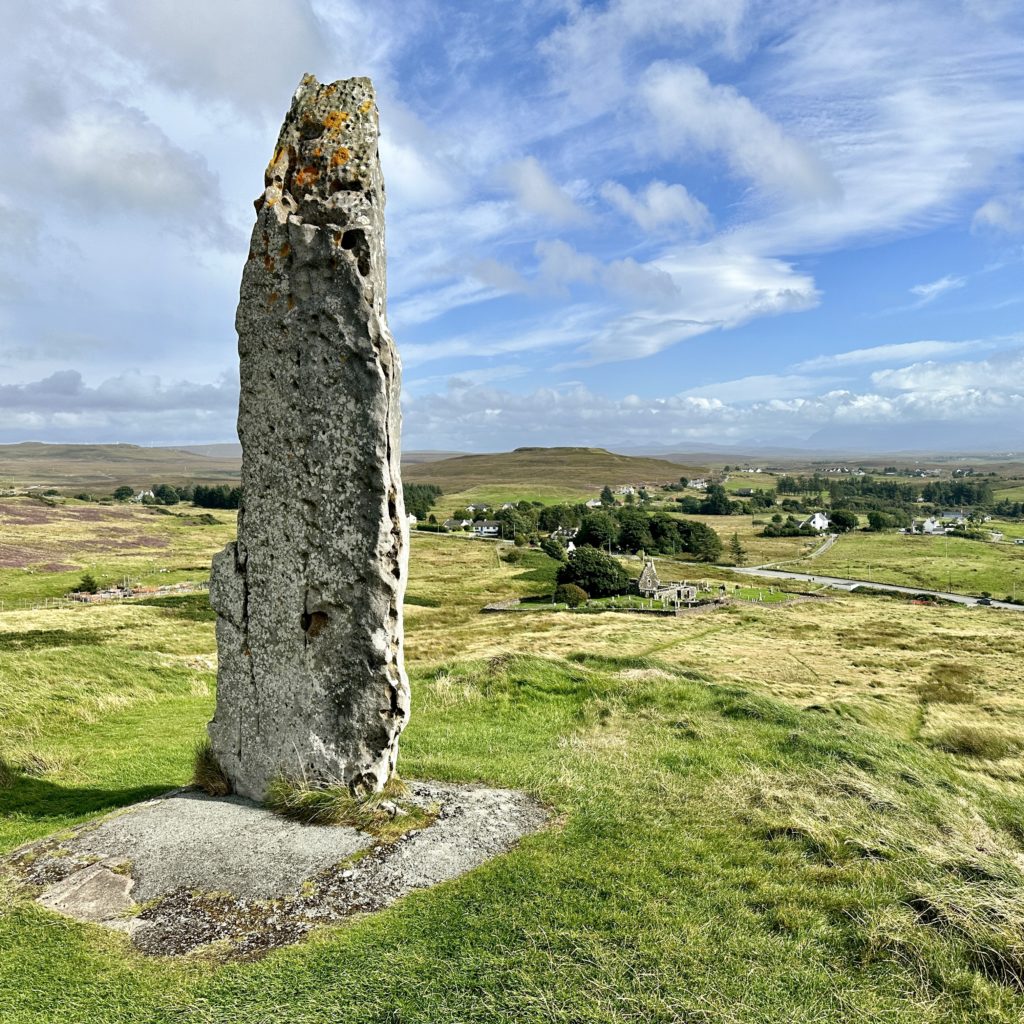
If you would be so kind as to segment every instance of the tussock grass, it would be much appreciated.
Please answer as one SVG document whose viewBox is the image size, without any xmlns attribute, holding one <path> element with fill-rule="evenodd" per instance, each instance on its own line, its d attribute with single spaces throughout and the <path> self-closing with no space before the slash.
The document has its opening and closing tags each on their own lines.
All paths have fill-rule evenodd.
<svg viewBox="0 0 1024 1024">
<path fill-rule="evenodd" d="M 266 795 L 266 805 L 278 814 L 310 825 L 327 826 L 350 826 L 382 840 L 393 840 L 410 830 L 426 827 L 434 816 L 418 806 L 403 800 L 409 789 L 396 777 L 392 777 L 382 791 L 363 798 L 354 797 L 345 784 L 315 783 L 302 779 L 279 777 L 272 782 Z"/>
<path fill-rule="evenodd" d="M 211 742 L 207 736 L 195 744 L 193 770 L 191 780 L 192 784 L 211 796 L 227 796 L 232 790 L 230 781 L 216 758 Z"/>
<path fill-rule="evenodd" d="M 12 788 L 17 778 L 18 773 L 18 769 L 5 758 L 0 755 L 0 790 Z"/>
<path fill-rule="evenodd" d="M 931 739 L 932 745 L 938 749 L 951 753 L 971 757 L 998 760 L 1021 752 L 1024 747 L 1024 740 L 1021 736 L 993 726 L 963 724 L 949 727 Z"/>
</svg>

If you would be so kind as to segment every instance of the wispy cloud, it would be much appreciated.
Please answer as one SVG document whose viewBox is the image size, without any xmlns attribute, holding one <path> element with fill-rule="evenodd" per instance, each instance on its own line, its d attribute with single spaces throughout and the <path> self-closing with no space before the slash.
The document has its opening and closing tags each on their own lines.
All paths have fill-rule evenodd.
<svg viewBox="0 0 1024 1024">
<path fill-rule="evenodd" d="M 947 292 L 963 288 L 968 281 L 964 276 L 947 275 L 931 282 L 915 285 L 910 288 L 910 293 L 918 297 L 919 301 L 915 304 L 916 308 L 920 308 L 933 302 Z"/>
</svg>

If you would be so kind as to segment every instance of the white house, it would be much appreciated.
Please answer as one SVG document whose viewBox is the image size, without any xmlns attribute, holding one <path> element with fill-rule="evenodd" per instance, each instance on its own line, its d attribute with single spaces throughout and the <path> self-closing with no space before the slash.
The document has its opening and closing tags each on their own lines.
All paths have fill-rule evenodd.
<svg viewBox="0 0 1024 1024">
<path fill-rule="evenodd" d="M 598 508 L 602 507 L 602 502 L 598 499 L 590 499 L 585 503 L 588 508 Z"/>
<path fill-rule="evenodd" d="M 823 512 L 816 512 L 811 516 L 800 524 L 802 526 L 809 526 L 813 529 L 820 532 L 828 529 L 830 525 L 830 521 Z"/>
<path fill-rule="evenodd" d="M 472 504 L 466 507 L 466 510 L 472 514 L 479 512 L 484 512 L 488 510 L 489 506 L 485 504 Z"/>
<path fill-rule="evenodd" d="M 443 522 L 443 528 L 447 531 L 460 531 L 471 525 L 472 521 L 468 519 L 450 518 Z"/>
<path fill-rule="evenodd" d="M 481 520 L 473 523 L 473 532 L 475 536 L 485 538 L 496 538 L 501 536 L 501 522 L 490 520 Z"/>
<path fill-rule="evenodd" d="M 141 490 L 129 500 L 136 503 L 141 503 L 146 498 L 153 498 L 154 494 L 152 490 Z"/>
<path fill-rule="evenodd" d="M 407 523 L 410 528 L 415 528 L 418 522 L 417 518 L 414 514 L 410 513 L 406 516 L 407 520 Z"/>
<path fill-rule="evenodd" d="M 942 534 L 946 531 L 940 521 L 934 517 L 930 517 L 922 522 L 920 532 L 928 535 Z"/>
<path fill-rule="evenodd" d="M 704 478 L 693 478 L 688 481 L 688 487 L 699 490 L 706 490 L 709 482 Z"/>
</svg>

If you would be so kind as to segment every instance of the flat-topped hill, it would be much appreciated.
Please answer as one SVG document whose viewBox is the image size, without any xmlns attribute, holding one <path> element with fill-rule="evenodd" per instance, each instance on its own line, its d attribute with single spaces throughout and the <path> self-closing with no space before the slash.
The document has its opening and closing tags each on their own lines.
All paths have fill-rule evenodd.
<svg viewBox="0 0 1024 1024">
<path fill-rule="evenodd" d="M 225 453 L 206 454 L 201 451 L 164 447 L 146 447 L 129 444 L 53 444 L 38 442 L 25 442 L 0 446 L 0 483 L 11 483 L 21 487 L 41 486 L 65 489 L 74 487 L 105 491 L 123 484 L 135 487 L 150 486 L 156 483 L 202 482 L 207 483 L 237 481 L 240 471 L 240 457 Z"/>
<path fill-rule="evenodd" d="M 620 455 L 601 448 L 575 447 L 523 447 L 511 452 L 469 455 L 406 466 L 403 470 L 404 479 L 409 482 L 436 483 L 446 492 L 459 492 L 481 485 L 541 484 L 588 490 L 604 486 L 675 481 L 688 473 L 685 465 L 656 458 Z"/>
</svg>

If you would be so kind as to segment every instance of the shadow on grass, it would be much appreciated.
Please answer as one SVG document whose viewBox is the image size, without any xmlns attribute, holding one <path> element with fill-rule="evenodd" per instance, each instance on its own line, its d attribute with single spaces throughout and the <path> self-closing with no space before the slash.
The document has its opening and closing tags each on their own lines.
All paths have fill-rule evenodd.
<svg viewBox="0 0 1024 1024">
<path fill-rule="evenodd" d="M 110 632 L 93 629 L 72 630 L 52 629 L 40 629 L 5 633 L 0 634 L 0 651 L 21 651 L 97 645 L 103 644 L 110 636 Z"/>
<path fill-rule="evenodd" d="M 18 773 L 7 788 L 0 790 L 0 817 L 18 817 L 24 819 L 42 820 L 54 818 L 76 818 L 100 813 L 158 796 L 176 788 L 174 783 L 155 784 L 116 789 L 64 786 L 51 781 Z"/>
</svg>

